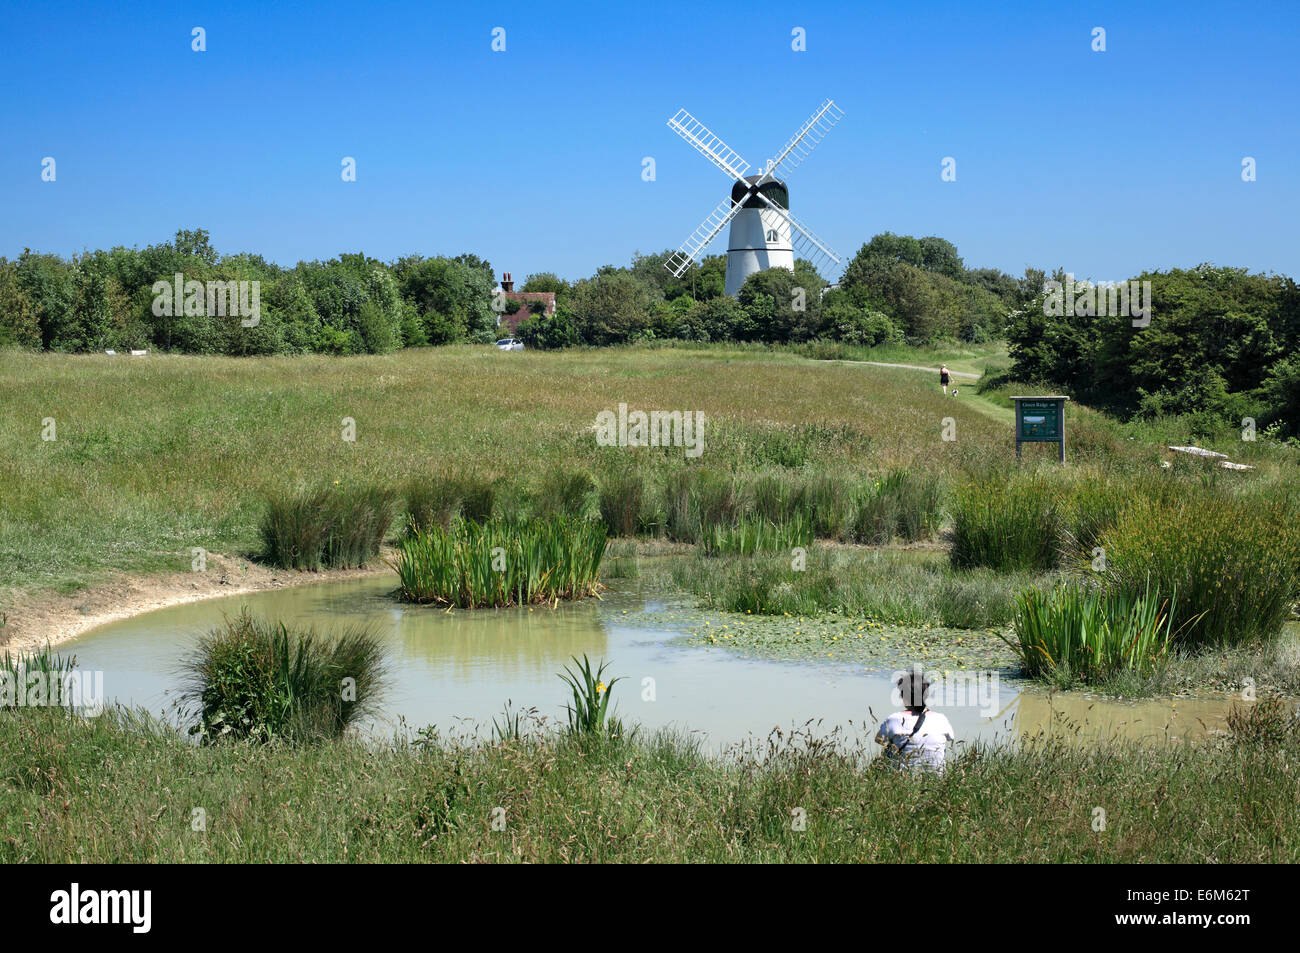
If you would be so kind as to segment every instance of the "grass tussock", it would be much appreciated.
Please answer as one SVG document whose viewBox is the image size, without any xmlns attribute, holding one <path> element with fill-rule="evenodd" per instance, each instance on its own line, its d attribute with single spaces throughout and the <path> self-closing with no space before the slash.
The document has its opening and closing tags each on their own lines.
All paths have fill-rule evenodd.
<svg viewBox="0 0 1300 953">
<path fill-rule="evenodd" d="M 1046 476 L 1035 474 L 1027 476 L 992 475 L 974 480 L 957 488 L 953 495 L 951 505 L 953 518 L 951 559 L 953 567 L 961 569 L 985 567 L 1001 571 L 1050 571 L 1059 565 L 1059 540 L 1062 524 L 1056 488 Z"/>
<path fill-rule="evenodd" d="M 364 629 L 353 629 L 332 638 L 255 618 L 246 610 L 203 637 L 185 664 L 186 682 L 180 705 L 195 721 L 189 731 L 205 743 L 236 741 L 268 742 L 276 739 L 298 742 L 338 738 L 360 719 L 377 711 L 384 682 L 384 654 L 377 637 Z"/>
<path fill-rule="evenodd" d="M 436 526 L 447 530 L 456 518 L 481 523 L 492 517 L 496 492 L 494 481 L 473 472 L 459 473 L 448 470 L 432 476 L 408 481 L 403 493 L 407 532 L 424 532 Z"/>
<path fill-rule="evenodd" d="M 360 485 L 355 487 L 331 486 L 319 489 L 291 491 L 268 496 L 260 526 L 261 560 L 279 568 L 318 571 L 328 568 L 350 568 L 363 566 L 376 557 L 395 517 L 396 493 L 374 486 Z"/>
<path fill-rule="evenodd" d="M 1101 539 L 1109 580 L 1131 592 L 1150 582 L 1175 598 L 1172 623 L 1181 649 L 1220 648 L 1266 642 L 1279 634 L 1300 592 L 1300 531 L 1286 502 L 1238 501 L 1225 494 L 1199 492 L 1170 502 L 1149 498 L 1136 498 Z"/>
</svg>

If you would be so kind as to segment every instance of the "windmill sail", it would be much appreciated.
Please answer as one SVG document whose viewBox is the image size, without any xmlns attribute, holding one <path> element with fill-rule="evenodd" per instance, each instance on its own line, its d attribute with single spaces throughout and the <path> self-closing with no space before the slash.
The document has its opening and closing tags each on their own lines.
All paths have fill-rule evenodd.
<svg viewBox="0 0 1300 953">
<path fill-rule="evenodd" d="M 793 243 L 803 257 L 811 261 L 819 271 L 829 263 L 841 264 L 842 258 L 814 234 L 810 229 L 779 204 L 761 193 L 757 196 L 779 214 L 790 224 L 794 232 Z"/>
<path fill-rule="evenodd" d="M 743 180 L 749 164 L 686 110 L 682 109 L 667 122 L 669 126 L 715 165 L 734 179 Z"/>
<path fill-rule="evenodd" d="M 686 240 L 675 253 L 668 258 L 665 265 L 675 277 L 681 277 L 693 261 L 697 261 L 701 256 L 702 252 L 739 212 L 743 206 L 735 203 L 728 196 Z"/>
<path fill-rule="evenodd" d="M 845 114 L 832 100 L 828 98 L 803 125 L 783 148 L 776 158 L 769 163 L 768 170 L 769 175 L 784 162 L 783 175 L 799 166 Z"/>
<path fill-rule="evenodd" d="M 732 194 L 717 206 L 665 262 L 665 267 L 678 279 L 703 255 L 705 249 L 730 223 L 731 227 L 724 293 L 735 297 L 749 274 L 775 267 L 793 269 L 795 248 L 821 272 L 828 264 L 840 265 L 840 256 L 788 211 L 789 198 L 784 182 L 775 177 L 779 166 L 791 169 L 798 167 L 844 115 L 831 99 L 826 99 L 772 160 L 755 175 L 745 176 L 750 164 L 685 109 L 679 110 L 666 124 L 733 180 Z"/>
</svg>

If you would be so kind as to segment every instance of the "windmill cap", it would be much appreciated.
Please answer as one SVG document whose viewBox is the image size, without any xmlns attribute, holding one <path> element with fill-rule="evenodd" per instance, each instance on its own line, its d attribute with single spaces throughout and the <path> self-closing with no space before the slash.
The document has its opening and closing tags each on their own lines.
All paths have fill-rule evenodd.
<svg viewBox="0 0 1300 953">
<path fill-rule="evenodd" d="M 773 178 L 766 181 L 759 189 L 761 193 L 784 208 L 789 209 L 789 201 L 788 190 L 785 183 L 779 179 Z M 738 181 L 732 186 L 731 199 L 734 204 L 740 203 L 748 193 L 748 189 Z M 767 208 L 766 203 L 754 196 L 750 196 L 743 207 L 750 208 Z M 745 182 L 751 186 L 760 180 L 760 175 L 745 176 Z"/>
</svg>

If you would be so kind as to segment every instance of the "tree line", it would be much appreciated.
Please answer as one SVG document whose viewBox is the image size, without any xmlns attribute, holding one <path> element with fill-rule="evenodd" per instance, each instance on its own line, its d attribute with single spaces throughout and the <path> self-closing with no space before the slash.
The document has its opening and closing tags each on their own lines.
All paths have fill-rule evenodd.
<svg viewBox="0 0 1300 953">
<path fill-rule="evenodd" d="M 835 287 L 828 284 L 807 260 L 797 259 L 794 270 L 772 269 L 751 275 L 735 300 L 724 295 L 726 256 L 709 256 L 677 279 L 663 266 L 672 251 L 635 256 L 629 267 L 603 266 L 594 276 L 569 283 L 550 273 L 529 276 L 521 291 L 556 291 L 558 308 L 554 316 L 531 315 L 522 322 L 518 332 L 528 346 L 550 348 L 583 344 L 599 346 L 653 339 L 787 343 L 828 340 L 866 346 L 898 342 L 922 344 L 942 340 L 977 342 L 1002 338 L 1007 314 L 1023 305 L 1041 290 L 1041 272 L 1020 279 L 994 269 L 967 269 L 953 244 L 938 237 L 917 238 L 884 232 L 862 246 Z"/>
<path fill-rule="evenodd" d="M 496 279 L 490 263 L 473 254 L 427 258 L 415 254 L 385 263 L 359 253 L 283 268 L 251 253 L 218 255 L 204 229 L 178 231 L 171 243 L 88 252 L 68 258 L 26 250 L 15 260 L 0 258 L 0 345 L 73 352 L 144 348 L 199 354 L 381 353 L 403 347 L 490 341 L 498 332 L 498 315 L 519 310 L 516 303 L 492 297 Z M 936 237 L 918 239 L 885 233 L 866 243 L 848 266 L 841 284 L 831 288 L 807 261 L 799 260 L 794 271 L 775 269 L 753 275 L 736 300 L 723 295 L 725 256 L 711 256 L 678 279 L 662 266 L 671 252 L 635 256 L 629 267 L 603 266 L 593 276 L 571 283 L 546 272 L 529 276 L 520 290 L 556 292 L 558 311 L 548 317 L 534 304 L 519 333 L 531 347 L 602 346 L 653 339 L 790 343 L 827 339 L 869 346 L 896 341 L 985 340 L 1002 336 L 1006 315 L 1033 293 L 1020 280 L 992 269 L 966 269 L 952 244 Z M 257 322 L 195 306 L 158 308 L 158 288 L 178 275 L 186 282 L 259 282 Z"/>
<path fill-rule="evenodd" d="M 1047 303 L 1044 269 L 1028 268 L 1019 278 L 992 268 L 968 268 L 952 243 L 934 236 L 919 238 L 885 232 L 864 243 L 832 287 L 803 259 L 792 270 L 772 269 L 751 276 L 736 299 L 724 295 L 725 255 L 709 256 L 677 279 L 663 265 L 672 251 L 635 255 L 628 267 L 602 266 L 593 276 L 570 282 L 546 272 L 529 275 L 520 290 L 556 293 L 557 311 L 547 316 L 535 303 L 517 331 L 529 347 L 603 346 L 657 339 L 786 343 L 829 341 L 865 346 L 1007 339 L 1012 360 L 1007 379 L 1053 387 L 1123 417 L 1181 414 L 1201 432 L 1246 418 L 1300 436 L 1300 295 L 1292 278 L 1210 265 L 1141 274 L 1134 281 L 1150 283 L 1150 321 L 1138 328 L 1130 315 L 1099 306 L 1065 313 Z M 25 250 L 16 260 L 0 259 L 0 346 L 75 352 L 148 348 L 198 354 L 382 353 L 404 347 L 490 341 L 499 336 L 498 317 L 520 306 L 492 295 L 496 280 L 491 264 L 473 254 L 428 258 L 414 254 L 386 263 L 359 253 L 282 268 L 253 253 L 218 255 L 204 229 L 178 231 L 171 243 L 93 251 L 67 258 Z M 156 286 L 177 276 L 195 282 L 260 282 L 259 313 L 256 323 L 199 309 L 158 307 Z M 1057 269 L 1051 279 L 1063 283 L 1071 277 Z"/>
<path fill-rule="evenodd" d="M 27 250 L 13 262 L 0 257 L 0 345 L 73 352 L 151 348 L 185 353 L 238 355 L 312 353 L 349 354 L 388 352 L 401 347 L 494 339 L 498 319 L 491 302 L 495 280 L 490 264 L 471 254 L 429 258 L 412 254 L 387 264 L 360 254 L 345 254 L 329 261 L 302 262 L 284 269 L 255 254 L 217 255 L 205 230 L 179 230 L 171 244 L 92 251 L 69 259 Z M 257 320 L 244 323 L 237 314 L 210 314 L 207 308 L 158 307 L 158 282 L 170 284 L 176 274 L 196 283 L 259 281 Z"/>
<path fill-rule="evenodd" d="M 1010 314 L 1005 331 L 1013 364 L 1007 377 L 1020 381 L 1049 384 L 1084 402 L 1124 418 L 1174 416 L 1187 418 L 1192 433 L 1205 436 L 1228 424 L 1240 427 L 1249 419 L 1260 429 L 1274 427 L 1280 435 L 1300 436 L 1300 290 L 1294 280 L 1284 275 L 1251 273 L 1245 269 L 1202 264 L 1194 268 L 1144 272 L 1129 283 L 1150 282 L 1149 322 L 1108 308 L 1075 307 L 1072 313 L 1057 314 L 1042 292 L 1029 306 Z M 1071 277 L 1058 270 L 1051 280 L 1063 284 Z"/>
</svg>

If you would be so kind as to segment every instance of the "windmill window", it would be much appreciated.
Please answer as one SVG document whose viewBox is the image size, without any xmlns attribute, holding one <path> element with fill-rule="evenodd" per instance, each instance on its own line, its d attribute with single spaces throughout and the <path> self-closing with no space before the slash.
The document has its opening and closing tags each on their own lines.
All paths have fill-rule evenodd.
<svg viewBox="0 0 1300 953">
<path fill-rule="evenodd" d="M 778 241 L 778 235 L 776 229 L 768 229 L 766 236 L 766 241 L 770 243 L 774 243 Z"/>
</svg>

